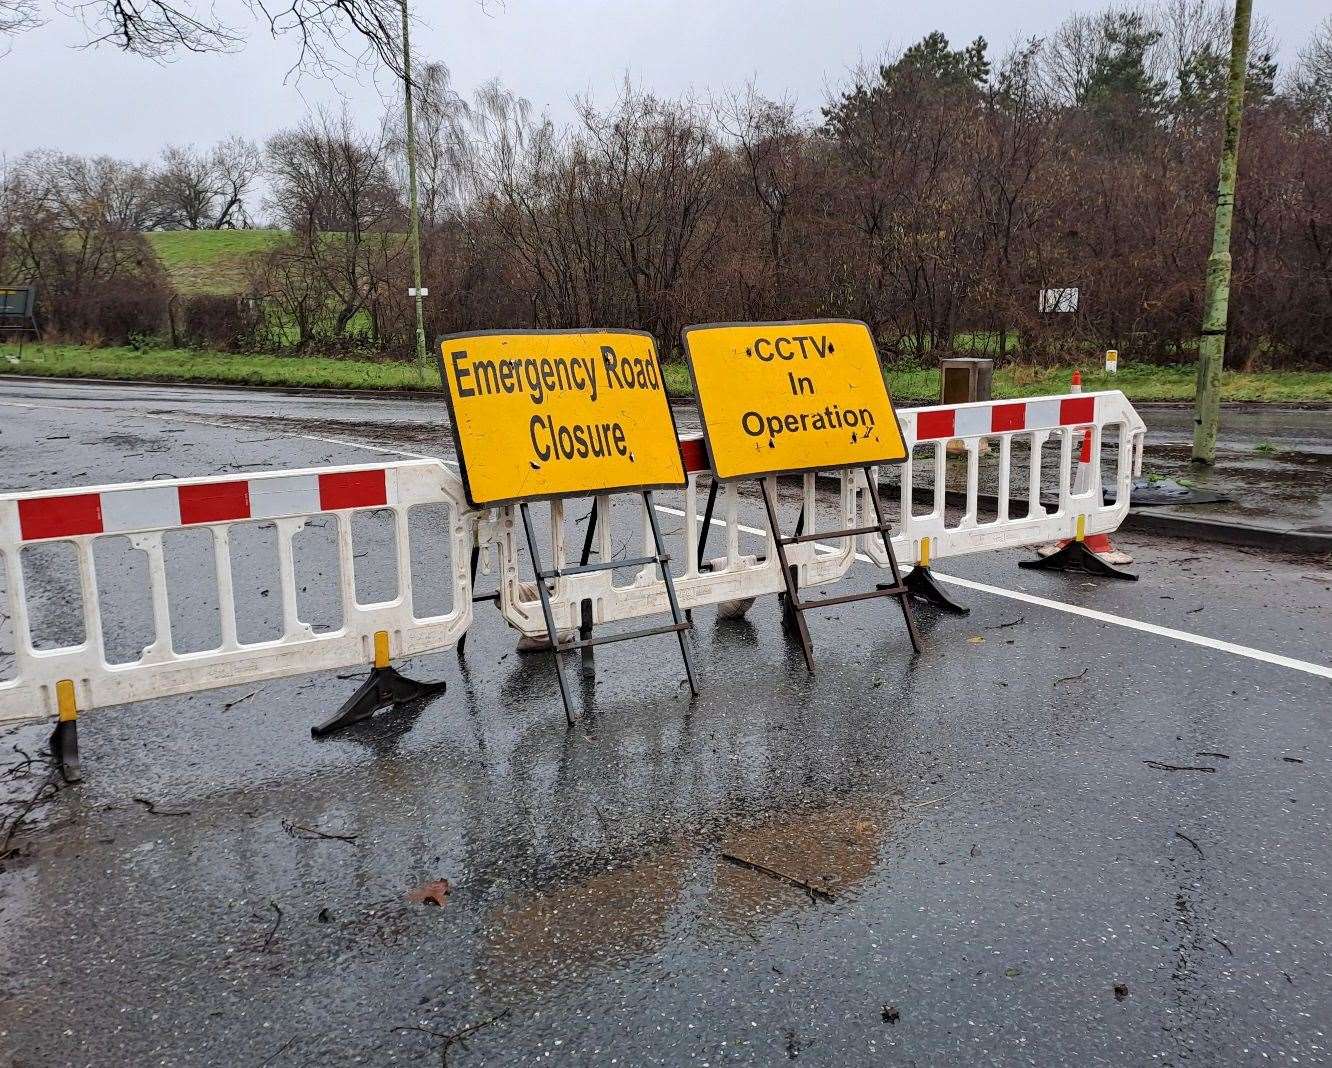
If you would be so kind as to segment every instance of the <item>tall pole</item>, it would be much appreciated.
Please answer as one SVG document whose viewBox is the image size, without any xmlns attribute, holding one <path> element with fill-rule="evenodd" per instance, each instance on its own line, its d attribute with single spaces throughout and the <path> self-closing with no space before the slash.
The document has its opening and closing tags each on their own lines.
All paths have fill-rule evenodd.
<svg viewBox="0 0 1332 1068">
<path fill-rule="evenodd" d="M 411 246 L 416 327 L 416 352 L 419 370 L 424 382 L 426 376 L 426 344 L 423 311 L 420 230 L 416 169 L 414 112 L 412 95 L 413 83 L 409 37 L 409 16 L 407 0 L 400 0 L 402 24 L 403 72 L 406 135 L 405 142 L 408 171 L 410 240 Z"/>
<path fill-rule="evenodd" d="M 1192 457 L 1193 463 L 1213 465 L 1215 457 L 1231 275 L 1230 243 L 1241 123 L 1243 111 L 1252 0 L 1236 0 L 1223 146 L 1220 160 L 1212 248 L 1208 261 L 1201 337 L 1199 345 L 1195 398 L 1194 439 Z"/>
</svg>

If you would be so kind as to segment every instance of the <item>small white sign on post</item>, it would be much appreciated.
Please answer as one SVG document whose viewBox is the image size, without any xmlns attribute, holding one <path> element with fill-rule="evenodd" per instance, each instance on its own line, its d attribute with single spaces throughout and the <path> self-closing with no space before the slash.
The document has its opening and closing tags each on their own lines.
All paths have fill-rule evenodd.
<svg viewBox="0 0 1332 1068">
<path fill-rule="evenodd" d="M 1041 289 L 1039 297 L 1039 310 L 1043 313 L 1069 313 L 1076 312 L 1078 305 L 1079 289 L 1075 287 L 1065 287 L 1061 288 Z"/>
<path fill-rule="evenodd" d="M 421 297 L 423 298 L 429 296 L 429 291 L 428 287 L 414 288 L 416 287 L 409 287 L 406 294 L 411 298 Z"/>
<path fill-rule="evenodd" d="M 1112 349 L 1106 351 L 1105 358 L 1105 371 L 1110 374 L 1117 374 L 1118 354 L 1117 350 Z"/>
</svg>

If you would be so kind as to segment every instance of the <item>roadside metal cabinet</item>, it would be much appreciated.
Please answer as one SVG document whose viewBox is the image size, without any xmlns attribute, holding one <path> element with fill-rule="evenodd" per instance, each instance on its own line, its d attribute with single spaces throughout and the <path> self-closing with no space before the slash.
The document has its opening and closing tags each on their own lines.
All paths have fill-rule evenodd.
<svg viewBox="0 0 1332 1068">
<path fill-rule="evenodd" d="M 992 381 L 994 360 L 986 358 L 951 357 L 940 359 L 941 377 L 940 404 L 958 404 L 981 401 L 990 401 L 992 397 Z"/>
</svg>

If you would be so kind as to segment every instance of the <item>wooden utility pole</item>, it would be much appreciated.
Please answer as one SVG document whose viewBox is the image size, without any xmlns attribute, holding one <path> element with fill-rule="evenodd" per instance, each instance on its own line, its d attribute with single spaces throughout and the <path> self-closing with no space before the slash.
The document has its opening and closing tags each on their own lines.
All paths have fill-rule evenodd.
<svg viewBox="0 0 1332 1068">
<path fill-rule="evenodd" d="M 1231 275 L 1230 243 L 1241 123 L 1243 112 L 1252 0 L 1236 0 L 1223 143 L 1219 169 L 1212 250 L 1208 261 L 1201 337 L 1199 345 L 1195 398 L 1194 439 L 1192 457 L 1193 463 L 1213 465 L 1215 457 Z"/>
<path fill-rule="evenodd" d="M 409 39 L 409 14 L 407 0 L 400 0 L 402 25 L 403 73 L 405 111 L 405 145 L 408 169 L 410 239 L 413 268 L 413 291 L 416 325 L 416 354 L 422 381 L 426 379 L 426 345 L 423 312 L 420 230 L 416 170 L 414 113 L 412 92 L 413 80 Z"/>
</svg>

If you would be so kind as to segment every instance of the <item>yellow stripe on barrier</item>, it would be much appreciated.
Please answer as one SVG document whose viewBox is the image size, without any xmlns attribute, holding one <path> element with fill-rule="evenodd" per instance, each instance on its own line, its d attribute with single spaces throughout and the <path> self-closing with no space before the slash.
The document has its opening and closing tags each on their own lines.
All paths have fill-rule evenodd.
<svg viewBox="0 0 1332 1068">
<path fill-rule="evenodd" d="M 919 541 L 918 556 L 918 566 L 924 567 L 928 567 L 930 562 L 930 542 L 929 538 L 924 538 Z"/>
<path fill-rule="evenodd" d="M 381 630 L 374 633 L 374 667 L 379 668 L 387 668 L 390 663 L 390 647 L 389 632 Z"/>
<path fill-rule="evenodd" d="M 75 686 L 72 680 L 65 679 L 57 681 L 56 688 L 56 693 L 58 712 L 59 721 L 74 721 L 77 717 L 77 712 Z"/>
<path fill-rule="evenodd" d="M 1085 534 L 1086 516 L 1083 514 L 1079 514 L 1076 519 L 1076 529 L 1075 540 L 1081 542 L 1085 540 Z"/>
</svg>

